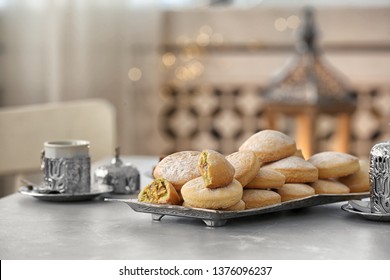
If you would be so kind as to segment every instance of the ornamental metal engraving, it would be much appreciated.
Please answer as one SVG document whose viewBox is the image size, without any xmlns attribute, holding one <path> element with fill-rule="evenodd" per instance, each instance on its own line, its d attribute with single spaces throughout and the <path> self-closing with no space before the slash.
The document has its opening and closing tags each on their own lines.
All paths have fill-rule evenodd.
<svg viewBox="0 0 390 280">
<path fill-rule="evenodd" d="M 68 158 L 46 158 L 46 156 L 43 160 L 44 184 L 41 191 L 48 191 L 73 194 L 74 193 L 90 193 L 90 157 Z"/>
<path fill-rule="evenodd" d="M 370 156 L 370 168 L 369 175 L 371 190 L 370 203 L 371 201 L 371 212 L 374 213 L 384 214 L 385 213 L 390 213 L 390 147 L 390 142 L 385 142 L 377 144 L 371 149 Z"/>
<path fill-rule="evenodd" d="M 110 164 L 98 167 L 94 173 L 94 180 L 95 182 L 108 185 L 113 186 L 115 194 L 134 194 L 139 192 L 140 188 L 140 174 L 137 168 L 128 163 L 124 163 L 120 158 L 119 152 L 119 148 L 116 148 L 115 153 L 116 153 Z"/>
</svg>

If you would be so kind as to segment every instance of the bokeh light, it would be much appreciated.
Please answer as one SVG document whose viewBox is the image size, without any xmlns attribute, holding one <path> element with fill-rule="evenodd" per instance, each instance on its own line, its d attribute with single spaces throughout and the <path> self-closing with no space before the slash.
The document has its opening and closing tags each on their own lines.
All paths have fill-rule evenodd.
<svg viewBox="0 0 390 280">
<path fill-rule="evenodd" d="M 139 68 L 135 67 L 131 68 L 130 68 L 128 72 L 128 76 L 131 81 L 138 81 L 140 80 L 142 76 L 142 72 Z"/>
</svg>

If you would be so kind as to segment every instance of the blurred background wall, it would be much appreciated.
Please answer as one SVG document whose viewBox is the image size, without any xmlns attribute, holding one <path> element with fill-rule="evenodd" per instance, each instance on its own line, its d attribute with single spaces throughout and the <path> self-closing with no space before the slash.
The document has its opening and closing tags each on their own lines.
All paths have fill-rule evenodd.
<svg viewBox="0 0 390 280">
<path fill-rule="evenodd" d="M 185 149 L 213 148 L 225 153 L 233 152 L 244 138 L 266 126 L 262 97 L 262 89 L 293 55 L 296 29 L 300 26 L 302 9 L 306 4 L 314 7 L 320 37 L 319 42 L 325 61 L 333 68 L 357 91 L 358 110 L 353 115 L 351 129 L 351 153 L 366 157 L 373 143 L 390 138 L 388 127 L 390 91 L 389 77 L 390 69 L 390 0 L 318 1 L 215 1 L 196 1 L 74 0 L 0 0 L 0 103 L 2 107 L 100 97 L 109 101 L 116 107 L 118 122 L 118 142 L 123 154 L 144 154 L 157 155 Z M 331 149 L 334 121 L 330 116 L 319 117 L 316 138 L 320 149 Z M 291 119 L 280 119 L 280 129 L 294 136 L 294 125 Z"/>
</svg>

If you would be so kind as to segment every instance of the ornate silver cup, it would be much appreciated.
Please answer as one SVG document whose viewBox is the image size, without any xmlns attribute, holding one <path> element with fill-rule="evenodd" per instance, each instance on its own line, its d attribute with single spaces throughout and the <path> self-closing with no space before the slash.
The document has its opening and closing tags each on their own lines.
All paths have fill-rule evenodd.
<svg viewBox="0 0 390 280">
<path fill-rule="evenodd" d="M 370 153 L 370 168 L 369 175 L 371 190 L 370 203 L 371 201 L 371 213 L 386 214 L 390 213 L 390 146 L 390 142 L 382 142 L 384 143 L 379 143 L 373 146 Z"/>
<path fill-rule="evenodd" d="M 86 193 L 90 192 L 90 171 L 89 142 L 81 140 L 70 140 L 68 141 L 53 141 L 44 143 L 44 150 L 42 156 L 42 168 L 44 175 L 44 183 L 39 190 L 42 192 L 66 193 L 70 194 L 77 193 Z"/>
</svg>

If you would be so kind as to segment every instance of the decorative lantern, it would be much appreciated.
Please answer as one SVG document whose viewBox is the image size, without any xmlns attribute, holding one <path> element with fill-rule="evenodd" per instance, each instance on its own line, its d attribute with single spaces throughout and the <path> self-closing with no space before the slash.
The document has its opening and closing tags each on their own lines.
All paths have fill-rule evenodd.
<svg viewBox="0 0 390 280">
<path fill-rule="evenodd" d="M 304 12 L 304 19 L 302 24 L 298 33 L 298 41 L 296 47 L 296 55 L 293 60 L 269 85 L 265 91 L 266 110 L 268 118 L 269 127 L 275 130 L 275 117 L 277 113 L 296 116 L 297 124 L 297 129 L 296 134 L 297 144 L 302 151 L 305 157 L 307 157 L 316 152 L 314 137 L 315 123 L 319 114 L 328 114 L 337 116 L 338 124 L 335 137 L 335 145 L 334 150 L 344 152 L 348 152 L 350 117 L 356 107 L 352 92 L 345 83 L 336 73 L 334 69 L 324 63 L 319 49 L 316 44 L 317 36 L 317 32 L 315 27 L 313 11 L 307 8 Z"/>
</svg>

